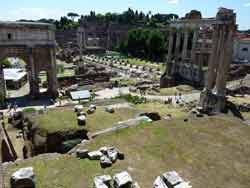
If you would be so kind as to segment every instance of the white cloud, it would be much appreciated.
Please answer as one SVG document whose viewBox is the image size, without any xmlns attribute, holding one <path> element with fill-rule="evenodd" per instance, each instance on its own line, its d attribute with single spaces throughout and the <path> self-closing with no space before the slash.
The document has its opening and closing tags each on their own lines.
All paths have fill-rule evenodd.
<svg viewBox="0 0 250 188">
<path fill-rule="evenodd" d="M 31 19 L 35 20 L 43 18 L 60 18 L 63 14 L 64 16 L 64 12 L 60 11 L 62 10 L 53 9 L 35 8 L 18 8 L 20 9 L 11 10 L 6 12 L 5 15 L 6 16 L 0 16 L 0 19 L 3 20 L 13 20 L 11 21 L 22 19 Z"/>
<path fill-rule="evenodd" d="M 250 2 L 243 4 L 244 7 L 250 7 Z"/>
<path fill-rule="evenodd" d="M 178 4 L 179 2 L 179 0 L 167 0 L 167 3 L 170 4 Z"/>
</svg>

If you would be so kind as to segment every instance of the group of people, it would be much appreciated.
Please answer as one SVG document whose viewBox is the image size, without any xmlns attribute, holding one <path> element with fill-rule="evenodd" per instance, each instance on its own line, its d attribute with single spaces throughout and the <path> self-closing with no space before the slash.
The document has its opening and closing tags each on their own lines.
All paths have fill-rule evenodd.
<svg viewBox="0 0 250 188">
<path fill-rule="evenodd" d="M 175 92 L 174 97 L 168 97 L 167 101 L 164 103 L 168 104 L 172 104 L 173 102 L 173 98 L 175 100 L 176 104 L 179 104 L 182 99 L 182 93 L 176 93 Z"/>
<path fill-rule="evenodd" d="M 16 112 L 18 108 L 18 106 L 15 102 L 14 104 L 9 103 L 7 104 L 8 112 L 8 113 L 13 111 Z"/>
</svg>

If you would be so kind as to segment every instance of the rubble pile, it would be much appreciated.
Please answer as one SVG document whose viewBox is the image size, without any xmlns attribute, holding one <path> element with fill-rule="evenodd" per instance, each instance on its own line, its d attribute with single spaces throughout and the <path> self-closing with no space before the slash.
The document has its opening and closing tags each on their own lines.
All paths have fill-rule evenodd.
<svg viewBox="0 0 250 188">
<path fill-rule="evenodd" d="M 112 179 L 110 175 L 96 176 L 94 179 L 94 188 L 140 188 L 140 187 L 137 182 L 135 182 L 127 171 L 123 171 L 123 172 L 118 173 L 113 176 L 113 178 Z"/>
<path fill-rule="evenodd" d="M 10 182 L 11 184 L 11 188 L 23 188 L 28 187 L 26 188 L 31 188 L 35 187 L 35 175 L 34 171 L 32 167 L 28 167 L 26 168 L 22 168 L 18 170 L 12 174 Z"/>
<path fill-rule="evenodd" d="M 184 181 L 179 175 L 176 171 L 170 171 L 165 173 L 160 176 L 157 177 L 154 183 L 154 188 L 190 188 L 192 187 L 189 182 Z"/>
<path fill-rule="evenodd" d="M 250 74 L 247 74 L 244 78 L 239 80 L 235 81 L 235 83 L 230 86 L 229 87 L 227 91 L 228 94 L 233 96 L 236 95 L 244 95 L 248 94 L 249 96 L 250 92 Z"/>
<path fill-rule="evenodd" d="M 113 147 L 103 147 L 96 151 L 89 151 L 86 149 L 82 149 L 84 150 L 78 149 L 76 152 L 76 156 L 81 159 L 83 159 L 87 158 L 90 160 L 99 160 L 102 168 L 106 168 L 111 166 L 118 160 L 124 160 L 125 157 L 123 153 L 120 152 L 117 148 Z"/>
</svg>

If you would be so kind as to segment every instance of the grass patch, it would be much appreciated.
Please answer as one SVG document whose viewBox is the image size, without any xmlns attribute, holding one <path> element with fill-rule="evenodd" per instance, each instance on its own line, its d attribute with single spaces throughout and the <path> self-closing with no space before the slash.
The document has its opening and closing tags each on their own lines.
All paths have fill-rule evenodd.
<svg viewBox="0 0 250 188">
<path fill-rule="evenodd" d="M 158 102 L 146 102 L 148 103 L 140 104 L 136 105 L 136 108 L 139 110 L 147 112 L 157 112 L 162 116 L 166 115 L 167 114 L 172 114 L 172 117 L 175 118 L 186 117 L 187 115 L 187 111 L 184 109 L 179 107 L 175 107 L 172 105 L 168 105 Z"/>
<path fill-rule="evenodd" d="M 77 119 L 76 115 L 73 111 L 73 109 L 65 109 L 63 110 L 54 110 L 50 111 L 46 114 L 39 116 L 37 120 L 37 124 L 38 124 L 40 129 L 46 130 L 51 133 L 51 132 L 66 131 L 81 129 L 81 127 L 79 127 L 77 123 Z M 129 108 L 125 108 L 115 109 L 115 113 L 111 114 L 106 112 L 104 107 L 97 107 L 97 111 L 93 114 L 87 115 L 86 126 L 82 128 L 85 128 L 91 132 L 93 132 L 104 129 L 110 127 L 111 127 L 116 123 L 120 121 L 123 121 L 132 118 L 136 115 L 137 111 L 136 109 Z M 87 109 L 86 107 L 85 112 Z"/>
<path fill-rule="evenodd" d="M 56 159 L 46 160 L 40 160 L 36 158 L 22 163 L 18 165 L 12 165 L 8 168 L 5 180 L 7 185 L 11 174 L 20 167 L 33 166 L 36 172 L 37 184 L 37 188 L 52 188 L 57 187 L 66 188 L 70 187 L 75 188 L 88 187 L 92 187 L 94 176 L 102 174 L 112 174 L 127 169 L 134 179 L 139 182 L 140 186 L 144 188 L 149 188 L 153 186 L 153 182 L 157 176 L 166 171 L 175 170 L 185 179 L 190 181 L 194 188 L 214 188 L 214 184 L 223 187 L 237 187 L 246 188 L 250 187 L 250 163 L 249 158 L 250 152 L 249 148 L 250 142 L 250 128 L 242 126 L 238 120 L 227 117 L 208 117 L 210 118 L 191 119 L 185 123 L 182 118 L 171 121 L 159 121 L 149 125 L 142 125 L 138 127 L 121 130 L 108 135 L 97 137 L 87 148 L 94 150 L 106 145 L 114 145 L 125 153 L 125 160 L 116 162 L 111 168 L 105 169 L 101 169 L 98 161 L 81 160 L 65 155 Z"/>
<path fill-rule="evenodd" d="M 27 113 L 35 113 L 37 110 L 34 108 L 26 108 L 22 110 L 24 111 L 22 112 Z"/>
</svg>

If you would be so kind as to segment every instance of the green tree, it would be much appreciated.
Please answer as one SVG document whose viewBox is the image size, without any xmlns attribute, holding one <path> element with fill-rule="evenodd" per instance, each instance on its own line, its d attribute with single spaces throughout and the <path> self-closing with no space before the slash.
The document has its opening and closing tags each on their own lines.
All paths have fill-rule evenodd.
<svg viewBox="0 0 250 188">
<path fill-rule="evenodd" d="M 164 54 L 164 38 L 161 32 L 157 30 L 155 30 L 150 33 L 147 43 L 148 48 L 149 58 L 153 60 L 161 60 L 163 58 Z"/>
<path fill-rule="evenodd" d="M 74 22 L 75 18 L 79 17 L 79 14 L 71 12 L 66 15 L 71 18 L 72 22 L 73 20 Z"/>
<path fill-rule="evenodd" d="M 6 58 L 7 59 L 5 59 L 0 62 L 3 66 L 5 68 L 11 68 L 12 66 L 10 61 Z"/>
</svg>

